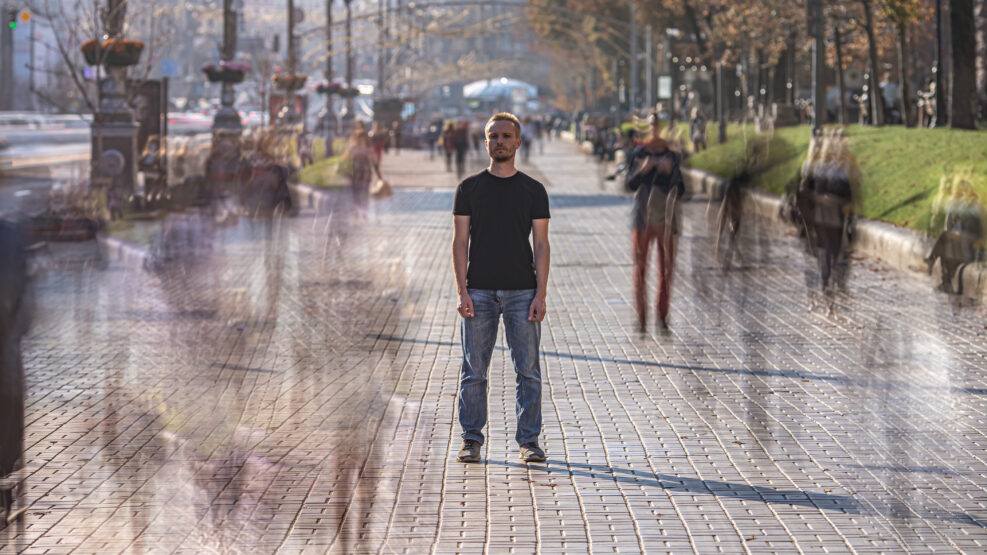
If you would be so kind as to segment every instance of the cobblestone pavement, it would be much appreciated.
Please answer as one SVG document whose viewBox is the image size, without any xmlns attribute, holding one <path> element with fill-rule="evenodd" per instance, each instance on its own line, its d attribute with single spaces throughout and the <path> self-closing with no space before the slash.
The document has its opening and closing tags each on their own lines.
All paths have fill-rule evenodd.
<svg viewBox="0 0 987 555">
<path fill-rule="evenodd" d="M 987 320 L 980 306 L 958 306 L 918 278 L 896 274 L 871 261 L 855 259 L 847 294 L 838 299 L 836 316 L 808 310 L 803 251 L 786 230 L 744 223 L 742 262 L 726 273 L 713 265 L 703 199 L 690 201 L 676 269 L 669 333 L 639 334 L 633 329 L 627 199 L 599 178 L 600 170 L 566 143 L 554 142 L 526 168 L 548 185 L 553 213 L 549 315 L 543 331 L 545 464 L 521 464 L 513 440 L 513 373 L 502 337 L 491 367 L 489 431 L 482 464 L 458 464 L 458 425 L 454 415 L 460 357 L 450 256 L 452 183 L 441 162 L 410 151 L 385 160 L 398 192 L 364 214 L 341 201 L 330 215 L 311 212 L 275 222 L 242 219 L 220 225 L 192 215 L 172 221 L 145 269 L 96 265 L 84 256 L 56 266 L 38 283 L 38 314 L 24 350 L 28 375 L 26 496 L 32 504 L 23 524 L 0 531 L 0 550 L 7 552 L 431 553 L 794 552 L 983 552 L 987 547 L 987 358 Z"/>
</svg>

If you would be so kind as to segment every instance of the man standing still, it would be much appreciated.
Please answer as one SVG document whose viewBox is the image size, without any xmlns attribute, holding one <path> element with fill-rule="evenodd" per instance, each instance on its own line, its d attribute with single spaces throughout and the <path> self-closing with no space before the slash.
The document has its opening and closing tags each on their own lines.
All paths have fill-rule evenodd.
<svg viewBox="0 0 987 555">
<path fill-rule="evenodd" d="M 459 398 L 459 416 L 464 444 L 458 455 L 460 462 L 479 462 L 487 418 L 487 373 L 501 317 L 516 374 L 516 436 L 522 460 L 529 462 L 545 462 L 545 454 L 538 444 L 541 427 L 541 371 L 539 361 L 540 324 L 546 315 L 546 297 L 550 260 L 550 249 L 548 236 L 549 206 L 547 193 L 543 185 L 515 168 L 515 155 L 521 144 L 521 128 L 519 120 L 513 114 L 497 113 L 485 124 L 485 142 L 491 162 L 487 169 L 462 181 L 456 191 L 454 205 L 453 263 L 459 299 L 458 311 L 462 319 L 463 364 L 461 370 Z"/>
</svg>

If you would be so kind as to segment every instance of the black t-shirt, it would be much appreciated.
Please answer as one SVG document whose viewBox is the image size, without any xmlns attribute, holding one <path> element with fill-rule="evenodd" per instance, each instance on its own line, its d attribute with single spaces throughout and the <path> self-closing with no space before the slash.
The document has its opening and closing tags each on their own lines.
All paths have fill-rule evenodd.
<svg viewBox="0 0 987 555">
<path fill-rule="evenodd" d="M 533 220 L 550 218 L 548 196 L 543 185 L 520 171 L 507 178 L 499 178 L 486 170 L 462 180 L 456 191 L 453 214 L 470 217 L 470 237 L 467 287 L 474 289 L 499 290 L 512 290 L 533 289 L 537 286 L 531 245 L 529 241 Z"/>
</svg>

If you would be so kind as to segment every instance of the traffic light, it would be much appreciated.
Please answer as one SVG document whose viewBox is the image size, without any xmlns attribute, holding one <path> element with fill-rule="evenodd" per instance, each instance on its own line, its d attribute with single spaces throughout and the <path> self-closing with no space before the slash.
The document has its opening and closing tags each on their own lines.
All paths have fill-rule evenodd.
<svg viewBox="0 0 987 555">
<path fill-rule="evenodd" d="M 13 8 L 8 8 L 7 13 L 7 20 L 9 28 L 12 30 L 16 29 L 18 25 L 17 14 L 18 16 L 18 11 Z"/>
</svg>

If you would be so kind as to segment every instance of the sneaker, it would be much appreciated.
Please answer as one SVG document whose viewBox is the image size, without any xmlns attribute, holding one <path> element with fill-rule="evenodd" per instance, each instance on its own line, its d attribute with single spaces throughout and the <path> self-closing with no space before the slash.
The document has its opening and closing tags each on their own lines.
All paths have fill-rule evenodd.
<svg viewBox="0 0 987 555">
<path fill-rule="evenodd" d="M 520 458 L 525 462 L 544 462 L 546 458 L 544 451 L 539 447 L 537 443 L 527 443 L 520 446 Z"/>
<path fill-rule="evenodd" d="M 477 441 L 468 439 L 464 441 L 462 449 L 458 452 L 458 461 L 467 463 L 478 462 L 480 461 L 480 453 L 481 443 Z"/>
</svg>

